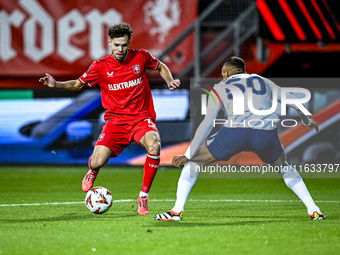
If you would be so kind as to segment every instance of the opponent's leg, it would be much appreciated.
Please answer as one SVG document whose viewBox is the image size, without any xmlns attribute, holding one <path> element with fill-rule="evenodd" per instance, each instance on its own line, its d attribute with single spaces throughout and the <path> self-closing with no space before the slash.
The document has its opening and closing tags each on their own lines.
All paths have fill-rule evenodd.
<svg viewBox="0 0 340 255">
<path fill-rule="evenodd" d="M 275 161 L 272 165 L 284 165 L 280 174 L 281 174 L 287 186 L 297 195 L 307 208 L 308 213 L 313 220 L 322 220 L 326 218 L 321 212 L 318 206 L 316 205 L 307 188 L 299 173 L 291 166 L 287 163 L 284 151 L 282 153 L 279 159 Z"/>
<path fill-rule="evenodd" d="M 84 192 L 88 192 L 92 187 L 101 167 L 105 165 L 108 161 L 112 153 L 111 149 L 108 148 L 102 145 L 97 145 L 94 149 L 93 154 L 90 156 L 88 164 L 89 166 L 89 170 L 85 176 L 82 182 L 82 189 Z"/>
<path fill-rule="evenodd" d="M 159 167 L 160 159 L 160 155 L 161 143 L 159 133 L 155 131 L 147 131 L 140 141 L 141 145 L 146 148 L 147 154 L 144 166 L 144 172 L 141 191 L 137 200 L 138 207 L 138 214 L 148 214 L 148 194 L 155 176 Z"/>
<path fill-rule="evenodd" d="M 164 213 L 154 216 L 155 221 L 156 220 L 169 221 L 177 221 L 182 220 L 183 216 L 182 215 L 183 210 L 184 212 L 184 207 L 186 203 L 188 197 L 193 186 L 195 185 L 198 175 L 199 172 L 194 171 L 195 168 L 200 166 L 197 163 L 193 162 L 187 162 L 184 166 L 180 177 L 178 181 L 177 189 L 175 206 L 170 210 Z"/>
<path fill-rule="evenodd" d="M 192 160 L 185 164 L 181 173 L 177 186 L 176 201 L 174 208 L 171 210 L 178 213 L 184 211 L 184 207 L 190 192 L 192 188 L 195 184 L 198 177 L 200 165 L 205 165 L 210 163 L 216 160 L 211 153 L 207 147 L 206 143 L 203 143 L 199 148 L 197 152 L 193 157 Z"/>
<path fill-rule="evenodd" d="M 154 216 L 154 220 L 171 221 L 177 221 L 182 220 L 183 216 L 182 212 L 184 211 L 184 207 L 192 188 L 195 184 L 198 177 L 200 164 L 205 165 L 217 160 L 214 157 L 210 152 L 205 143 L 203 143 L 197 151 L 193 157 L 192 161 L 187 162 L 184 166 L 180 177 L 178 181 L 177 189 L 175 206 L 170 210 L 164 213 Z"/>
<path fill-rule="evenodd" d="M 193 162 L 189 162 L 187 163 L 186 163 L 182 170 L 181 175 L 178 181 L 176 196 L 176 199 L 175 206 L 171 209 L 175 212 L 180 212 L 184 211 L 184 207 L 186 203 L 188 197 L 190 193 L 192 188 L 195 184 L 197 180 L 199 171 L 196 169 L 200 167 L 197 163 Z"/>
</svg>

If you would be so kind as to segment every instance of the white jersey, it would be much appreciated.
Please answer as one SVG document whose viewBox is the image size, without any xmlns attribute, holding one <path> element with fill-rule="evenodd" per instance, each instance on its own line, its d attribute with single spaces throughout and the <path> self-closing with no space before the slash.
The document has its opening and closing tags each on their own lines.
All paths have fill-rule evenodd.
<svg viewBox="0 0 340 255">
<path fill-rule="evenodd" d="M 273 90 L 276 90 L 275 95 L 280 95 L 280 88 L 269 80 L 256 74 L 249 74 L 243 73 L 241 74 L 234 75 L 216 84 L 214 87 L 221 99 L 222 103 L 219 108 L 225 109 L 227 116 L 227 120 L 224 124 L 225 127 L 234 128 L 239 128 L 241 127 L 266 130 L 271 130 L 276 128 L 279 120 L 278 116 L 275 112 L 278 98 L 273 100 Z M 216 108 L 210 104 L 208 107 Z M 210 109 L 213 111 L 218 109 Z"/>
<path fill-rule="evenodd" d="M 279 117 L 275 112 L 277 104 L 281 102 L 281 88 L 268 79 L 256 74 L 251 74 L 244 73 L 233 75 L 223 80 L 219 83 L 215 85 L 211 93 L 214 98 L 209 97 L 204 119 L 197 129 L 195 135 L 186 152 L 185 156 L 190 159 L 200 145 L 208 136 L 216 123 L 221 124 L 225 127 L 230 128 L 247 128 L 267 130 L 272 130 L 276 128 L 279 121 Z M 288 105 L 296 110 L 302 121 L 305 126 L 309 126 L 311 122 L 308 116 L 303 113 L 294 105 Z M 217 122 L 216 117 L 221 108 L 226 111 L 227 120 L 222 120 Z M 285 96 L 292 99 L 296 97 L 291 94 Z"/>
</svg>

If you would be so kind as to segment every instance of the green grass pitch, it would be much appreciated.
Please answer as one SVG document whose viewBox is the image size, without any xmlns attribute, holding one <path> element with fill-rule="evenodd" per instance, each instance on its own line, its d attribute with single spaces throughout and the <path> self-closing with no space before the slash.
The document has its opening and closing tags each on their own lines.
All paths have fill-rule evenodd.
<svg viewBox="0 0 340 255">
<path fill-rule="evenodd" d="M 281 178 L 245 179 L 221 178 L 217 179 L 199 178 L 191 193 L 184 214 L 184 220 L 180 222 L 161 222 L 153 220 L 153 216 L 173 208 L 177 183 L 180 173 L 180 169 L 160 167 L 150 194 L 149 209 L 150 214 L 146 216 L 136 215 L 137 206 L 135 201 L 139 192 L 143 173 L 140 167 L 104 167 L 96 181 L 96 186 L 104 186 L 110 190 L 115 201 L 111 209 L 106 214 L 98 215 L 89 212 L 83 202 L 85 195 L 81 190 L 81 181 L 87 170 L 87 167 L 61 166 L 0 166 L 0 254 L 82 254 L 197 254 L 325 254 L 339 254 L 340 246 L 340 179 L 304 179 L 313 197 L 327 218 L 323 221 L 311 221 L 302 202 L 286 186 Z"/>
</svg>

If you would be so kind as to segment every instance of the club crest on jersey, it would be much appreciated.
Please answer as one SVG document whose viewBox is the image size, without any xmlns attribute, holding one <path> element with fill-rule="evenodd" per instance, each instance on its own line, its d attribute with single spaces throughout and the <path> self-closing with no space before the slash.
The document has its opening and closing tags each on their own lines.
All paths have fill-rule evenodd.
<svg viewBox="0 0 340 255">
<path fill-rule="evenodd" d="M 137 65 L 132 66 L 132 68 L 135 74 L 139 74 L 140 72 L 140 68 L 139 64 Z"/>
<path fill-rule="evenodd" d="M 113 77 L 114 76 L 114 72 L 112 71 L 111 73 L 107 72 L 107 76 L 109 77 Z"/>
<path fill-rule="evenodd" d="M 100 135 L 98 139 L 98 141 L 102 141 L 104 139 L 105 135 L 105 133 L 104 133 L 100 134 Z"/>
</svg>

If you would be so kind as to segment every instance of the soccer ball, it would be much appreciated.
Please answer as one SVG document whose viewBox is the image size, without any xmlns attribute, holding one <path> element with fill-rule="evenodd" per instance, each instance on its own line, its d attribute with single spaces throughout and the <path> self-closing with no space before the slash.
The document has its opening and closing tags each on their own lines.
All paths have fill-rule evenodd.
<svg viewBox="0 0 340 255">
<path fill-rule="evenodd" d="M 92 212 L 98 214 L 104 213 L 108 211 L 110 209 L 113 200 L 110 191 L 103 187 L 97 187 L 90 189 L 87 193 L 85 199 L 85 204 L 88 209 Z"/>
</svg>

